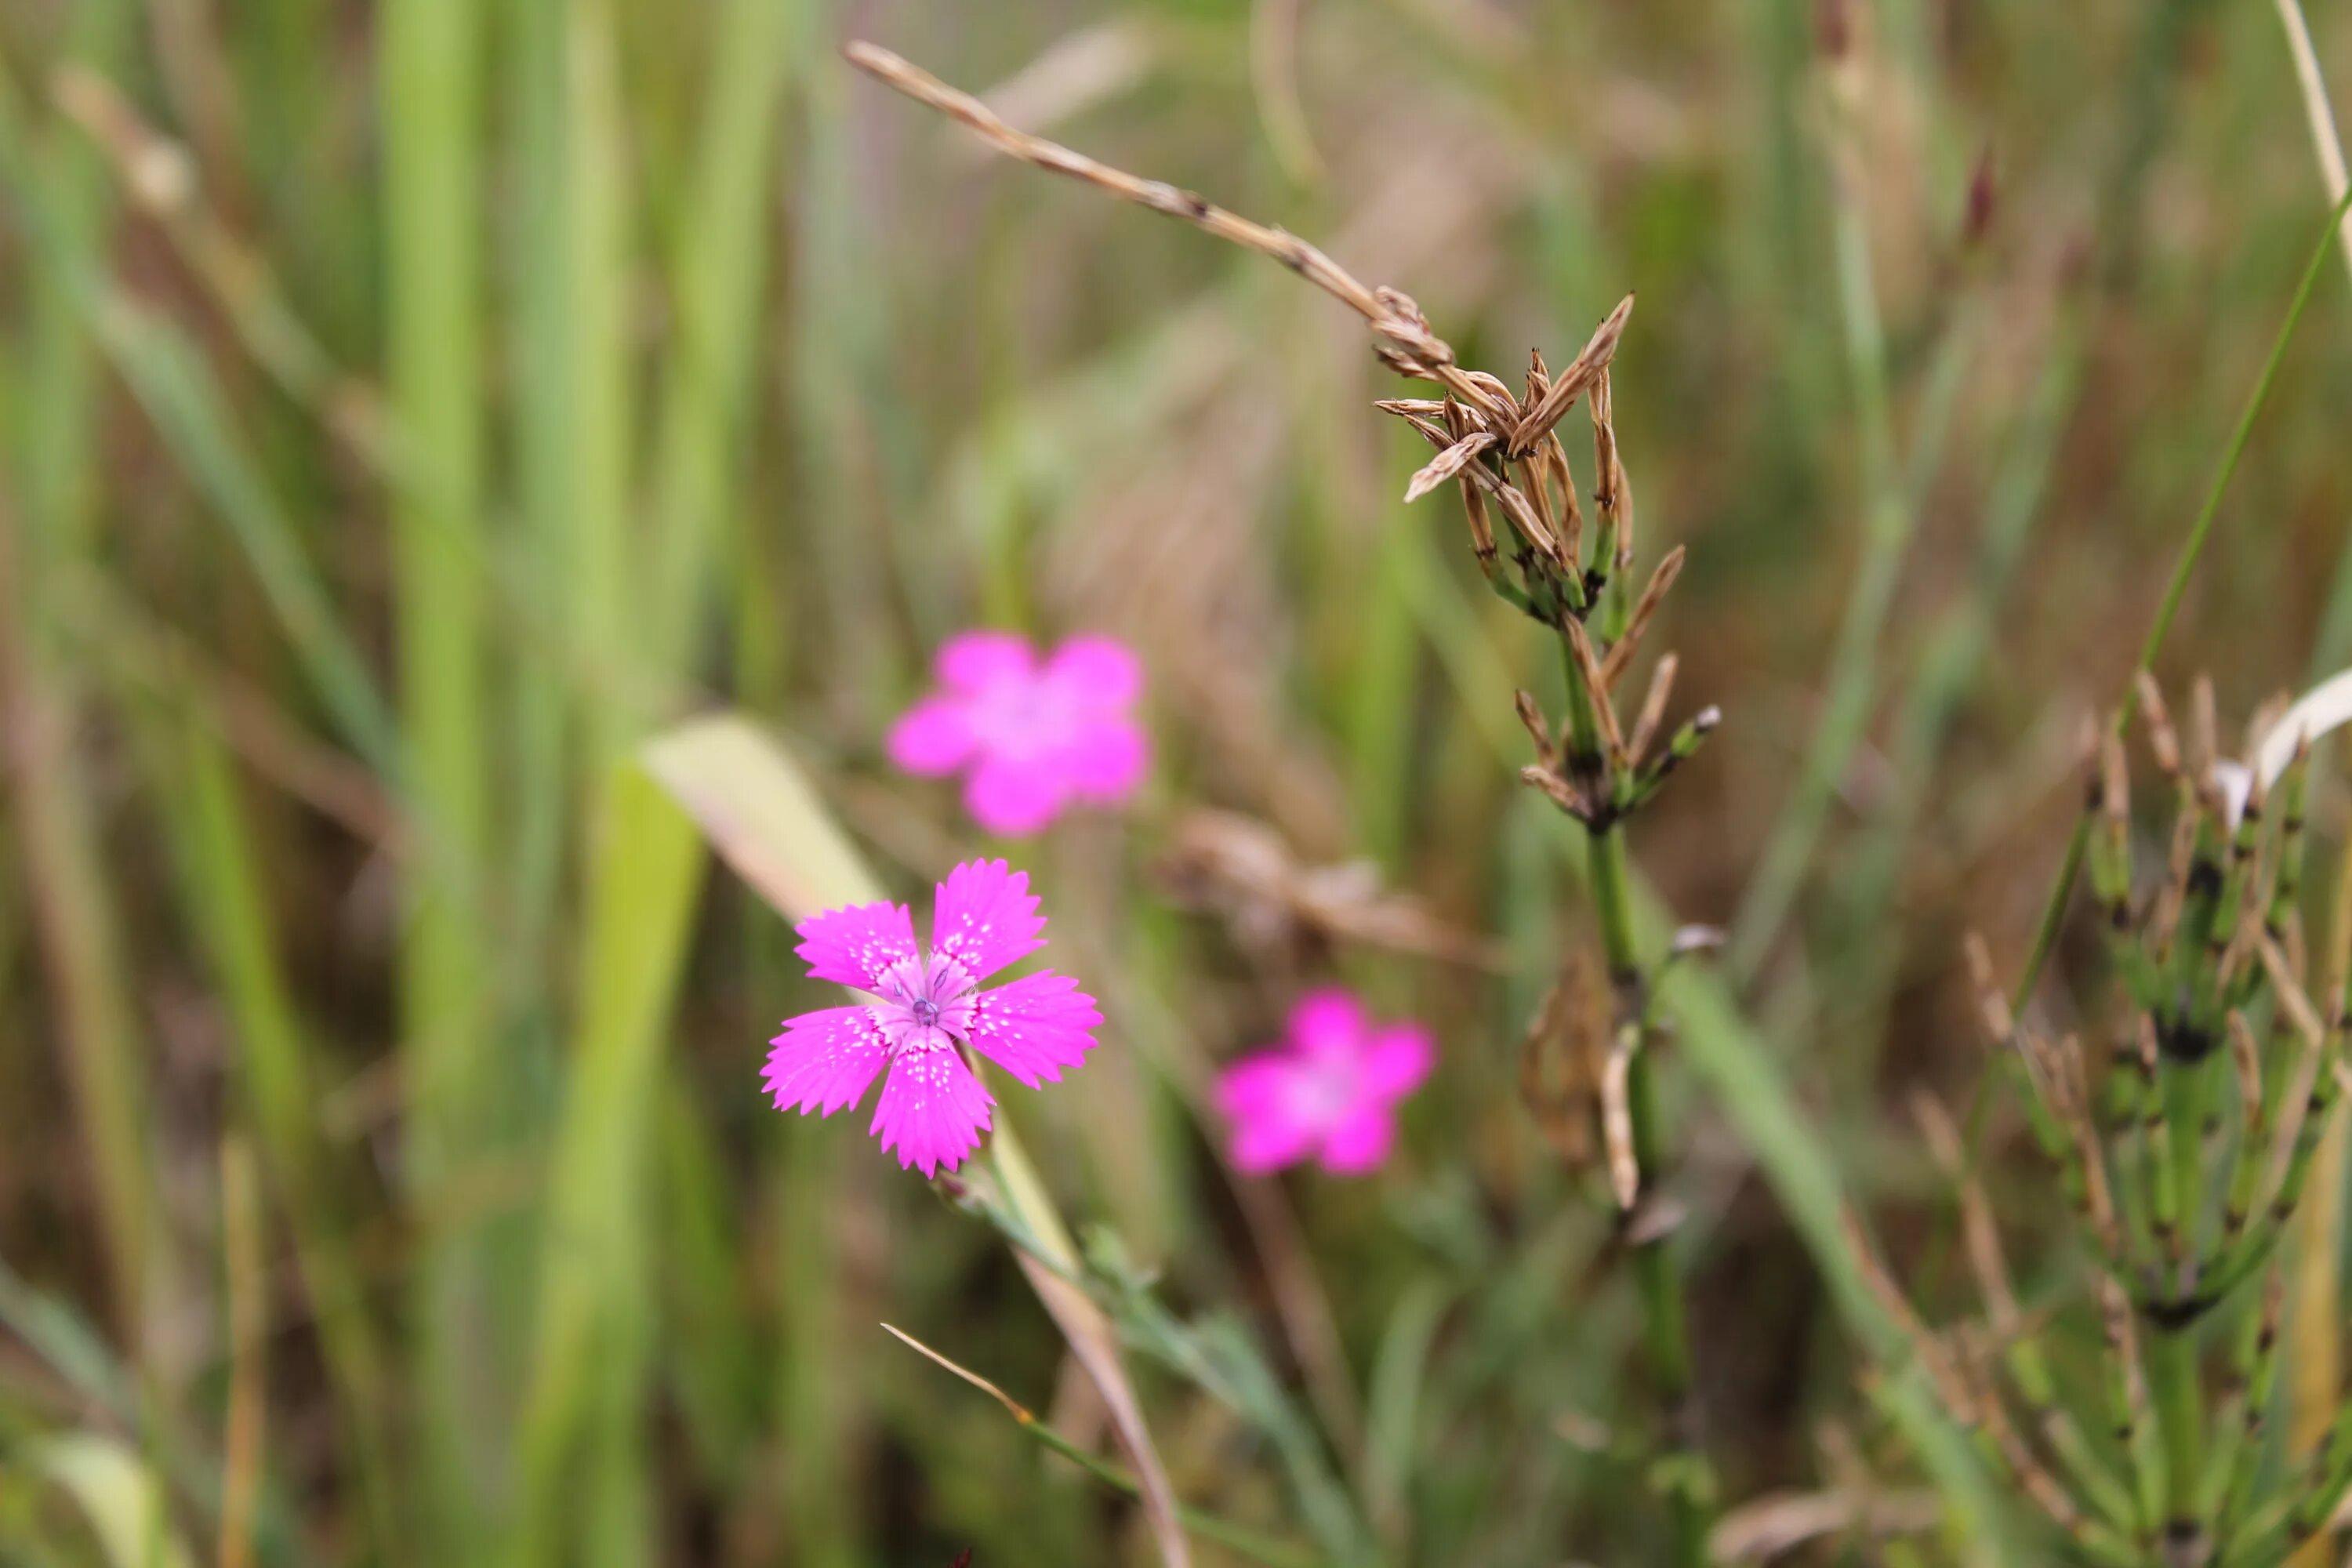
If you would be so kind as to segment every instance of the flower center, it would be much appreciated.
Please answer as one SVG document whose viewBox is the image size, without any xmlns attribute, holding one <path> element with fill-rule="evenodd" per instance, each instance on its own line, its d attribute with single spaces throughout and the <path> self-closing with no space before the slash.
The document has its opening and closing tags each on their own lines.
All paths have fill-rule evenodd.
<svg viewBox="0 0 2352 1568">
<path fill-rule="evenodd" d="M 1298 1093 L 1301 1111 L 1310 1120 L 1326 1124 L 1336 1122 L 1353 1109 L 1360 1097 L 1356 1073 L 1348 1066 L 1338 1064 L 1322 1064 L 1303 1075 Z"/>
<path fill-rule="evenodd" d="M 1072 731 L 1078 727 L 1082 717 L 1067 693 L 1040 677 L 1003 682 L 982 698 L 976 726 L 987 738 L 989 745 L 1001 755 L 1020 759 L 1050 755 L 1067 743 Z"/>
<path fill-rule="evenodd" d="M 938 1003 L 927 995 L 918 995 L 910 1004 L 911 1010 L 918 1024 L 926 1027 L 936 1026 L 941 1010 Z"/>
</svg>

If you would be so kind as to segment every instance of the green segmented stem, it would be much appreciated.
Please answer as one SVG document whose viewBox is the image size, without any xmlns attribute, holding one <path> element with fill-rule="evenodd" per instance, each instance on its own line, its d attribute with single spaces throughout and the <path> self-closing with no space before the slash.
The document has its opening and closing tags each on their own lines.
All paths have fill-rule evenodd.
<svg viewBox="0 0 2352 1568">
<path fill-rule="evenodd" d="M 1665 1433 L 1655 1473 L 1672 1517 L 1677 1562 L 1689 1568 L 1705 1564 L 1716 1489 L 1712 1468 L 1696 1440 L 1692 1406 L 1694 1375 L 1681 1280 L 1661 1235 L 1633 1250 L 1652 1369 L 1665 1414 Z M 1614 824 L 1589 830 L 1589 889 L 1619 1007 L 1631 1018 L 1642 1016 L 1643 983 L 1635 947 L 1624 835 Z M 1663 1138 L 1653 1080 L 1654 1053 L 1638 1048 L 1632 1058 L 1627 1089 L 1638 1172 L 1645 1185 L 1663 1170 Z M 1609 701 L 1608 692 L 1589 688 L 1566 637 L 1561 645 L 1568 695 L 1568 741 L 1571 757 L 1584 760 L 1601 754 L 1601 722 L 1595 705 Z"/>
<path fill-rule="evenodd" d="M 2270 1257 L 2298 1205 L 2318 1147 L 2341 1092 L 2336 1069 L 2341 1050 L 2343 1026 L 2340 1016 L 2325 1036 L 2315 1055 L 2315 1072 L 2303 1119 L 2276 1194 L 2261 1220 L 2214 1264 L 2208 1293 L 2219 1296 L 2233 1289 Z"/>
<path fill-rule="evenodd" d="M 2199 1375 L 2197 1323 L 2193 1321 L 2177 1326 L 2155 1326 L 2147 1343 L 2148 1383 L 2160 1444 L 2164 1501 L 2163 1530 L 2170 1536 L 2193 1529 L 2201 1532 L 2202 1518 L 2199 1491 L 2202 1477 L 2202 1449 L 2207 1422 Z"/>
<path fill-rule="evenodd" d="M 2231 1157 L 2223 1218 L 2223 1256 L 2241 1240 L 2251 1216 L 2260 1180 L 2270 1163 L 2277 1122 L 2265 1099 L 2258 1097 L 2246 1112 L 2243 1132 Z M 2273 1017 L 2267 1058 L 2277 1060 L 2290 1026 L 2283 1007 Z"/>
<path fill-rule="evenodd" d="M 2232 1534 L 2251 1499 L 2261 1454 L 2260 1439 L 2275 1389 L 2280 1316 L 2284 1295 L 2282 1276 L 2273 1268 L 2260 1310 L 2246 1315 L 2233 1360 L 2234 1409 L 2226 1412 L 2218 1427 L 2220 1436 L 2209 1470 L 2209 1498 L 2217 1483 L 2221 1489 L 2211 1506 L 2219 1535 L 2225 1540 Z"/>
<path fill-rule="evenodd" d="M 2152 669 L 2209 539 L 2222 500 L 2273 384 L 2289 342 L 2336 243 L 2336 227 L 2352 205 L 2352 190 L 2336 200 L 2326 224 L 2320 228 L 2290 304 L 2183 544 L 2164 596 L 2142 646 L 2136 668 L 2142 673 Z M 2034 942 L 2016 984 L 2014 1005 L 2021 1007 L 2030 998 L 2059 933 L 2068 899 L 2084 856 L 2089 824 L 2077 826 L 2036 928 Z M 2137 690 L 2127 687 L 2112 731 L 2119 734 L 2139 704 Z"/>
<path fill-rule="evenodd" d="M 2242 1529 L 2226 1541 L 2223 1560 L 2233 1568 L 2240 1564 L 2270 1564 L 2278 1562 L 2294 1546 L 2321 1531 L 2333 1517 L 2347 1489 L 2352 1489 L 2352 1402 L 2343 1403 L 2325 1439 L 2302 1466 L 2302 1485 L 2289 1489 L 2250 1520 Z"/>
<path fill-rule="evenodd" d="M 1717 721 L 1716 710 L 1710 708 L 1676 729 L 1664 751 L 1654 761 L 1641 768 L 1626 786 L 1619 805 L 1620 811 L 1634 810 L 1654 797 L 1668 777 L 1704 743 Z"/>
<path fill-rule="evenodd" d="M 2251 793 L 2230 839 L 2213 925 L 2208 934 L 2209 956 L 2217 961 L 2221 958 L 2245 911 L 2253 881 L 2252 874 L 2265 824 L 2267 803 L 2259 786 Z"/>
<path fill-rule="evenodd" d="M 2300 748 L 2282 779 L 2278 794 L 2280 802 L 2278 861 L 2265 921 L 2265 932 L 2272 940 L 2283 942 L 2299 903 L 2306 843 L 2305 816 L 2310 756 L 2308 745 Z"/>
<path fill-rule="evenodd" d="M 2086 809 L 2086 816 L 2098 819 L 2101 828 L 2089 837 L 2088 858 L 2092 885 L 2103 911 L 2103 924 L 2107 950 L 2137 1006 L 2156 1007 L 2163 998 L 2160 980 L 2138 942 L 2131 905 L 2131 867 L 2127 820 L 2121 802 L 2106 800 L 2102 790 Z"/>
<path fill-rule="evenodd" d="M 2061 1403 L 2039 1335 L 2021 1332 L 2011 1344 L 2004 1358 L 2013 1384 L 2042 1435 L 2082 1495 L 2105 1523 L 2127 1534 L 2139 1527 L 2137 1505 L 2129 1489 L 2086 1439 L 2072 1414 Z"/>
<path fill-rule="evenodd" d="M 2214 921 L 2223 857 L 2223 844 L 2198 794 L 2184 779 L 2180 791 L 2180 816 L 2190 824 L 2191 847 L 2183 880 L 2179 884 L 2179 906 L 2177 921 L 2166 936 L 2157 962 L 2164 973 L 2167 1003 L 2158 1010 L 2160 1025 L 2169 1019 L 2176 1032 L 2193 1031 L 2211 1009 L 2211 978 L 2207 947 Z"/>
<path fill-rule="evenodd" d="M 2174 1258 L 2181 1271 L 2175 1289 L 2189 1289 L 2200 1251 L 2201 1223 L 2207 1210 L 2204 1153 L 2205 1130 L 2212 1115 L 2221 1065 L 2220 1050 L 2214 1049 L 2194 1063 L 2160 1062 L 2159 1078 L 2168 1164 L 2169 1205 L 2175 1226 L 2172 1237 Z"/>
<path fill-rule="evenodd" d="M 2112 1279 L 2102 1281 L 2101 1297 L 2105 1347 L 2103 1384 L 2112 1435 L 2130 1463 L 2138 1530 L 2144 1534 L 2152 1531 L 2160 1517 L 2159 1467 L 2152 1425 L 2147 1418 L 2146 1394 L 2130 1305 L 2122 1284 Z"/>
<path fill-rule="evenodd" d="M 2180 1226 L 2179 1163 L 2174 1155 L 2176 1134 L 2171 1102 L 2179 1096 L 2179 1070 L 2160 1063 L 2158 1071 L 2158 1093 L 2151 1094 L 2139 1125 L 2143 1181 L 2150 1215 L 2150 1227 L 2158 1251 L 2165 1260 L 2178 1264 L 2184 1255 Z"/>
</svg>

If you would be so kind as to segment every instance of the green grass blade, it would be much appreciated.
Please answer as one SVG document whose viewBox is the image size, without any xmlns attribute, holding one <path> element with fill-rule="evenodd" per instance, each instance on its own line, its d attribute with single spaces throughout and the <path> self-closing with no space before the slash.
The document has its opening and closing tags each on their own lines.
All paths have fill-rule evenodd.
<svg viewBox="0 0 2352 1568">
<path fill-rule="evenodd" d="M 196 1561 L 171 1522 L 166 1489 L 134 1450 L 114 1438 L 89 1432 L 47 1437 L 31 1446 L 22 1459 L 29 1470 L 49 1479 L 71 1496 L 87 1519 L 111 1568 L 193 1568 Z"/>
<path fill-rule="evenodd" d="M 512 405 L 518 519 L 511 545 L 532 576 L 551 589 L 564 583 L 576 489 L 568 195 L 564 32 L 568 0 L 509 0 L 505 9 L 509 126 L 519 189 L 508 283 L 510 352 L 519 369 Z M 525 658 L 515 660 L 509 689 L 512 719 L 510 815 L 503 825 L 519 945 L 525 953 L 546 951 L 562 882 L 576 794 L 566 747 L 572 730 L 572 694 L 563 677 L 568 659 Z"/>
<path fill-rule="evenodd" d="M 192 480 L 229 526 L 286 631 L 320 699 L 351 744 L 381 772 L 397 777 L 398 735 L 387 705 L 323 583 L 307 558 L 292 520 L 271 492 L 261 470 L 229 423 L 226 400 L 206 364 L 177 328 L 144 308 L 120 299 L 95 304 L 100 334 L 113 363 Z"/>
<path fill-rule="evenodd" d="M 780 91 L 792 68 L 814 50 L 803 37 L 814 0 L 730 0 L 719 16 L 712 45 L 708 97 L 672 284 L 677 329 L 659 416 L 653 489 L 653 658 L 656 669 L 675 675 L 690 664 L 694 629 L 700 625 L 710 558 L 725 521 L 754 384 L 751 374 L 761 336 L 758 316 L 769 268 L 770 218 Z"/>
<path fill-rule="evenodd" d="M 303 1279 L 348 1426 L 359 1495 L 380 1554 L 398 1556 L 386 1352 L 367 1310 L 339 1190 L 318 1134 L 318 1099 L 310 1079 L 316 1043 L 300 1017 L 278 956 L 280 945 L 232 768 L 219 738 L 184 714 L 153 721 L 171 734 L 154 774 L 182 781 L 170 818 L 180 838 L 187 924 L 205 950 L 226 1007 L 241 1100 L 258 1137 L 274 1196 L 288 1216 Z"/>
<path fill-rule="evenodd" d="M 142 1341 L 150 1303 L 169 1295 L 168 1257 L 157 1245 L 163 1213 L 151 1161 L 141 1039 L 89 774 L 79 737 L 86 698 L 54 610 L 70 576 L 96 557 L 100 358 L 76 300 L 74 274 L 98 270 L 112 235 L 113 205 L 93 153 L 68 136 L 34 147 L 11 87 L 0 80 L 0 165 L 44 254 L 26 282 L 26 338 L 0 372 L 10 414 L 7 479 L 0 479 L 0 694 L 19 735 L 10 783 L 29 902 L 56 1010 L 74 1112 L 94 1180 L 97 1215 L 121 1326 L 134 1343 Z M 101 1 L 78 9 L 65 40 L 66 57 L 105 67 L 129 44 L 130 6 Z"/>
<path fill-rule="evenodd" d="M 575 472 L 563 574 L 571 586 L 568 628 L 573 658 L 642 646 L 636 624 L 641 604 L 636 542 L 632 534 L 633 416 L 629 224 L 631 183 L 613 8 L 608 0 L 574 0 L 564 38 L 567 91 L 565 202 L 571 370 L 569 458 Z M 590 767 L 599 773 L 631 742 L 643 720 L 619 700 L 584 706 L 582 714 Z"/>
<path fill-rule="evenodd" d="M 487 866 L 486 708 L 480 573 L 483 416 L 480 365 L 481 177 L 480 77 L 485 13 L 466 0 L 392 0 L 378 12 L 378 87 L 383 168 L 386 378 L 389 413 L 436 483 L 430 497 L 396 493 L 390 510 L 402 728 L 410 750 L 404 780 L 422 815 L 459 865 Z M 418 1361 L 413 1374 L 428 1515 L 417 1549 L 453 1564 L 471 1560 L 504 1458 L 507 1387 L 489 1264 L 478 1234 L 441 1229 L 420 1237 Z M 485 1147 L 492 1068 L 487 935 L 429 860 L 415 867 L 402 963 L 408 1187 L 428 1213 L 435 1190 L 458 1177 Z"/>
<path fill-rule="evenodd" d="M 538 1312 L 521 1435 L 520 1518 L 511 1563 L 647 1561 L 652 1548 L 635 1492 L 643 1485 L 646 1390 L 656 1283 L 650 1265 L 651 1132 L 668 1016 L 680 981 L 705 859 L 695 825 L 640 767 L 625 761 L 608 777 L 593 841 L 571 1070 L 548 1178 Z M 582 1464 L 611 1510 L 578 1519 Z"/>
<path fill-rule="evenodd" d="M 1837 787 L 1867 729 L 1875 679 L 1878 649 L 1916 521 L 1895 450 L 1883 326 L 1872 271 L 1868 223 L 1856 169 L 1835 168 L 1832 176 L 1841 319 L 1856 408 L 1865 521 L 1862 561 L 1832 653 L 1822 710 L 1798 784 L 1776 823 L 1733 921 L 1725 958 L 1730 972 L 1744 984 L 1759 968 L 1797 897 Z"/>
</svg>

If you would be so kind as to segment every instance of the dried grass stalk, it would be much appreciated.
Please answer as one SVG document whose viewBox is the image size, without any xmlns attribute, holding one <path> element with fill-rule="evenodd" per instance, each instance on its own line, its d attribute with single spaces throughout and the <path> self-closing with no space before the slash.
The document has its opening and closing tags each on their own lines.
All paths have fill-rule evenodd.
<svg viewBox="0 0 2352 1568">
<path fill-rule="evenodd" d="M 1360 314 L 1392 354 L 1388 357 L 1399 369 L 1433 378 L 1507 429 L 1518 423 L 1507 394 L 1498 399 L 1483 380 L 1460 370 L 1452 347 L 1433 332 L 1410 297 L 1392 289 L 1369 287 L 1312 245 L 1279 227 L 1255 224 L 1167 182 L 1141 178 L 1007 124 L 981 100 L 947 84 L 891 51 L 863 40 L 852 40 L 843 49 L 849 62 L 890 87 L 962 123 L 1001 153 L 1042 169 L 1068 176 L 1275 259 Z"/>
</svg>

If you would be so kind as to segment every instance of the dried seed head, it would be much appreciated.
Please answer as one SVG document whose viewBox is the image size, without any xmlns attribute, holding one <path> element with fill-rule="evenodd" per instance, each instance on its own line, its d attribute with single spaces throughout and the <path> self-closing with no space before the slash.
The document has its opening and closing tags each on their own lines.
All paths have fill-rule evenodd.
<svg viewBox="0 0 2352 1568">
<path fill-rule="evenodd" d="M 1632 613 L 1624 636 L 1612 647 L 1603 666 L 1605 680 L 1612 686 L 1630 663 L 1639 646 L 1642 637 L 1666 593 L 1671 590 L 1684 565 L 1687 548 L 1678 544 L 1662 559 Z"/>
<path fill-rule="evenodd" d="M 2129 807 L 2128 770 L 2122 742 L 2111 731 L 2103 738 L 2100 749 L 2101 786 L 2101 805 L 2111 824 L 2127 825 Z"/>
<path fill-rule="evenodd" d="M 1538 766 L 1526 766 L 1521 769 L 1519 776 L 1523 783 L 1542 792 L 1563 810 L 1580 820 L 1589 821 L 1593 814 L 1585 797 L 1576 786 L 1551 769 Z"/>
<path fill-rule="evenodd" d="M 1615 437 L 1610 377 L 1606 368 L 1594 378 L 1588 404 L 1594 437 L 1596 468 L 1595 505 L 1603 521 L 1613 529 L 1616 543 L 1613 562 L 1595 563 L 1610 571 L 1622 571 L 1630 566 L 1633 553 L 1631 498 Z"/>
<path fill-rule="evenodd" d="M 1391 342 L 1376 340 L 1371 346 L 1373 353 L 1391 371 L 1405 379 L 1433 381 L 1438 379 L 1434 368 Z"/>
<path fill-rule="evenodd" d="M 1588 692 L 1594 717 L 1598 721 L 1610 767 L 1621 773 L 1629 768 L 1630 760 L 1609 695 L 1601 668 L 1581 623 L 1568 617 L 1561 625 L 1580 679 Z"/>
<path fill-rule="evenodd" d="M 1529 734 L 1541 764 L 1548 768 L 1556 765 L 1557 759 L 1548 722 L 1534 697 L 1524 689 L 1514 693 L 1515 710 L 1522 725 Z"/>
<path fill-rule="evenodd" d="M 1513 460 L 1520 460 L 1536 450 L 1541 440 L 1558 423 L 1576 399 L 1609 364 L 1616 350 L 1633 305 L 1633 296 L 1628 294 L 1598 328 L 1573 362 L 1556 379 L 1541 402 L 1520 420 L 1513 435 L 1508 452 Z"/>
<path fill-rule="evenodd" d="M 1621 1029 L 1605 1059 L 1601 1086 L 1603 1134 L 1612 1194 L 1622 1214 L 1632 1214 L 1641 1194 L 1641 1174 L 1634 1147 L 1629 1089 L 1633 1042 L 1627 1037 L 1638 1031 Z"/>
<path fill-rule="evenodd" d="M 2136 675 L 2136 685 L 2151 749 L 2160 770 L 2169 776 L 2178 776 L 2181 771 L 2182 760 L 2179 741 L 2159 686 L 2150 673 L 2144 670 Z"/>
<path fill-rule="evenodd" d="M 1964 951 L 1971 984 L 1985 1027 L 1996 1045 L 2005 1048 L 2016 1034 L 2015 1018 L 2009 1003 L 1997 980 L 1988 945 L 1980 933 L 1970 930 L 1964 937 Z"/>
<path fill-rule="evenodd" d="M 1627 742 L 1628 754 L 1636 765 L 1640 763 L 1658 732 L 1672 690 L 1678 666 L 1678 657 L 1671 651 L 1662 656 L 1654 667 L 1634 728 Z"/>
<path fill-rule="evenodd" d="M 1559 493 L 1563 516 L 1563 553 L 1570 562 L 1580 561 L 1583 520 L 1575 481 L 1564 447 L 1556 433 L 1547 437 L 1540 452 L 1542 469 L 1546 481 Z"/>
<path fill-rule="evenodd" d="M 1455 442 L 1412 476 L 1402 498 L 1407 504 L 1414 501 L 1454 478 L 1484 451 L 1496 444 L 1496 437 L 1482 430 Z"/>
<path fill-rule="evenodd" d="M 1486 372 L 1465 368 L 1461 373 L 1464 378 L 1488 395 L 1497 405 L 1509 415 L 1517 416 L 1518 406 L 1516 397 L 1505 383 L 1498 378 Z"/>
<path fill-rule="evenodd" d="M 1464 479 L 1459 486 L 1474 551 L 1482 571 L 1492 576 L 1496 570 L 1497 546 L 1483 494 L 1474 479 Z M 1468 434 L 1474 420 L 1483 426 L 1484 417 L 1448 398 L 1440 405 L 1448 433 L 1458 441 Z"/>
<path fill-rule="evenodd" d="M 2190 726 L 2186 761 L 2191 772 L 2192 781 L 2200 793 L 2209 788 L 2214 763 L 2219 760 L 2217 722 L 2214 689 L 2210 676 L 2200 672 L 2192 683 Z"/>
</svg>

